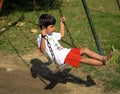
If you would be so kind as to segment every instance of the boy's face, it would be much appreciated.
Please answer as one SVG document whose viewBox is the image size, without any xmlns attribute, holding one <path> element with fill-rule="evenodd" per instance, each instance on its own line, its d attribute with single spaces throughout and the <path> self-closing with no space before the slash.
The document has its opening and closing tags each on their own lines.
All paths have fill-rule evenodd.
<svg viewBox="0 0 120 94">
<path fill-rule="evenodd" d="M 55 28 L 54 25 L 49 25 L 47 28 L 47 34 L 52 34 L 53 33 Z"/>
</svg>

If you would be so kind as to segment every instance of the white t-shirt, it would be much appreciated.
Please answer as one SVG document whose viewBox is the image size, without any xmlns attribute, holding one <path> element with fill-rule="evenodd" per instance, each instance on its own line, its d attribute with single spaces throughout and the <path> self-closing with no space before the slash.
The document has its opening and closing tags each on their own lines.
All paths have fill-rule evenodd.
<svg viewBox="0 0 120 94">
<path fill-rule="evenodd" d="M 65 61 L 66 56 L 69 52 L 71 49 L 65 48 L 62 47 L 58 41 L 59 40 L 61 39 L 61 34 L 56 32 L 53 32 L 53 33 L 49 35 L 47 33 L 48 41 L 50 42 L 52 50 L 53 50 L 56 60 L 56 64 L 57 62 L 59 65 L 64 64 L 64 59 Z M 45 41 L 46 47 L 45 51 L 49 56 L 52 60 L 53 60 L 53 59 L 49 50 L 47 43 L 47 41 Z M 41 39 L 41 34 L 39 35 L 37 41 L 38 39 L 38 47 L 40 47 Z"/>
</svg>

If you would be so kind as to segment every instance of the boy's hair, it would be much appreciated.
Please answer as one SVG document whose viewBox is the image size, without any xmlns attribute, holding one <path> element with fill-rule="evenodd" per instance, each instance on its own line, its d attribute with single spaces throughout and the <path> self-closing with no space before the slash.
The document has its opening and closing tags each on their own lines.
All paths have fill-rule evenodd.
<svg viewBox="0 0 120 94">
<path fill-rule="evenodd" d="M 47 28 L 49 25 L 55 25 L 56 21 L 54 17 L 52 15 L 48 14 L 44 14 L 40 16 L 39 19 L 39 25 L 42 30 L 42 26 L 43 27 Z"/>
</svg>

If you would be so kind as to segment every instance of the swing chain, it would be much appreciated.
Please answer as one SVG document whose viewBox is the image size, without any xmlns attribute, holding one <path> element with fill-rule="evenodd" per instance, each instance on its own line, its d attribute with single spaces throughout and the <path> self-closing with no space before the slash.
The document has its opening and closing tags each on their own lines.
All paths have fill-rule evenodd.
<svg viewBox="0 0 120 94">
<path fill-rule="evenodd" d="M 48 39 L 48 36 L 46 34 L 45 38 L 47 42 L 47 45 L 50 51 L 52 57 L 54 61 L 57 68 L 59 67 L 59 66 L 56 61 L 56 58 L 53 51 L 50 43 Z"/>
<path fill-rule="evenodd" d="M 76 46 L 72 37 L 67 25 L 65 22 L 66 21 L 62 21 L 65 26 L 65 28 L 69 36 L 71 42 L 74 48 L 75 47 L 76 49 Z M 60 17 L 63 17 L 63 14 L 61 8 L 59 8 L 59 13 Z"/>
<path fill-rule="evenodd" d="M 46 34 L 45 38 L 47 42 L 47 45 L 51 54 L 52 57 L 56 66 L 56 68 L 53 72 L 53 74 L 55 74 L 61 71 L 63 71 L 67 66 L 68 68 L 68 63 L 63 64 L 61 65 L 57 64 L 56 59 L 56 58 L 53 51 L 50 43 L 48 39 L 48 36 Z"/>
<path fill-rule="evenodd" d="M 71 42 L 74 48 L 75 47 L 76 49 L 76 44 L 75 46 L 74 41 L 69 30 L 68 31 L 67 24 L 64 22 L 63 22 L 65 26 L 67 32 L 70 38 Z"/>
</svg>

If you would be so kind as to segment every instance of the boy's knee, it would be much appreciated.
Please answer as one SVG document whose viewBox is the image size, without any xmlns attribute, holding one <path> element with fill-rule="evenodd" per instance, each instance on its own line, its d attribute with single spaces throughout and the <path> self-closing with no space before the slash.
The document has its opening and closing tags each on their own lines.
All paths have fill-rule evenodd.
<svg viewBox="0 0 120 94">
<path fill-rule="evenodd" d="M 83 50 L 85 52 L 89 50 L 87 47 L 84 47 Z"/>
<path fill-rule="evenodd" d="M 81 54 L 82 54 L 86 53 L 89 49 L 86 47 L 82 48 L 81 49 Z"/>
</svg>

